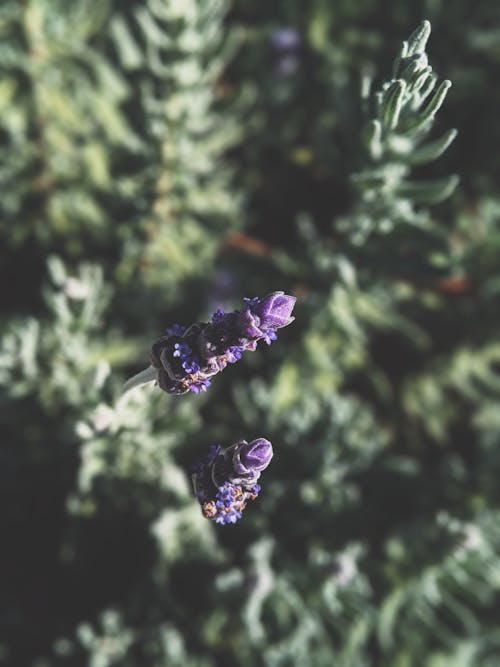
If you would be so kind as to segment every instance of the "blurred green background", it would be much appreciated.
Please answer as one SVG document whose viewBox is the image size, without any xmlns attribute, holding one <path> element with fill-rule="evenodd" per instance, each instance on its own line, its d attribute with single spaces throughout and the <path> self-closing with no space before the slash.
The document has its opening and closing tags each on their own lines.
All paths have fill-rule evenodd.
<svg viewBox="0 0 500 667">
<path fill-rule="evenodd" d="M 254 667 L 498 667 L 500 663 L 500 409 L 500 123 L 500 6 L 493 0 L 358 1 L 280 0 L 270 3 L 241 0 L 2 0 L 0 7 L 0 237 L 1 241 L 0 450 L 0 664 L 9 667 Z M 207 394 L 171 398 L 150 385 L 119 397 L 122 380 L 147 366 L 149 346 L 172 324 L 206 320 L 215 309 L 240 307 L 242 297 L 262 296 L 277 289 L 297 296 L 296 320 L 271 347 L 246 356 L 215 379 Z M 263 492 L 237 525 L 219 527 L 204 519 L 190 488 L 189 466 L 212 443 L 228 444 L 260 436 L 271 439 L 276 456 L 263 477 Z M 432 21 L 432 35 L 393 72 L 393 60 L 422 18 Z M 417 102 L 431 76 L 421 52 L 425 50 L 438 79 L 454 83 L 440 109 L 434 95 Z"/>
</svg>

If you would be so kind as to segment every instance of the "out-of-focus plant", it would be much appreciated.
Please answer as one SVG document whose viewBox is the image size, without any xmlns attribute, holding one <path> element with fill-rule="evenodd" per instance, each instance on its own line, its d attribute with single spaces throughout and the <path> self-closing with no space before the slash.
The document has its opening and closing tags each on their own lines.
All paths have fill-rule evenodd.
<svg viewBox="0 0 500 667">
<path fill-rule="evenodd" d="M 166 2 L 94 3 L 85 0 L 75 3 L 38 1 L 21 4 L 7 0 L 0 9 L 2 44 L 0 51 L 0 98 L 2 143 L 0 179 L 3 195 L 0 207 L 0 235 L 11 248 L 12 261 L 27 248 L 38 266 L 46 248 L 56 247 L 73 259 L 84 259 L 89 247 L 97 258 L 113 257 L 114 281 L 146 283 L 150 288 L 161 285 L 161 300 L 167 305 L 179 299 L 182 281 L 204 273 L 216 253 L 222 234 L 236 224 L 240 199 L 229 172 L 220 159 L 239 135 L 233 117 L 223 111 L 224 101 L 217 82 L 233 48 L 221 25 L 228 8 L 225 0 L 189 1 L 172 5 Z"/>
</svg>

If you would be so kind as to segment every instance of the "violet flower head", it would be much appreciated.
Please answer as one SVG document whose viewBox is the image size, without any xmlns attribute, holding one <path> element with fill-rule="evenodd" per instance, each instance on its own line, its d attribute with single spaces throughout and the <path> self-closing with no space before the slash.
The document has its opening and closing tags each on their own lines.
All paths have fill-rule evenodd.
<svg viewBox="0 0 500 667">
<path fill-rule="evenodd" d="M 192 470 L 192 478 L 194 491 L 202 509 L 203 516 L 223 525 L 238 522 L 249 500 L 255 500 L 259 494 L 261 487 L 257 482 L 262 472 L 269 464 L 273 455 L 272 444 L 264 438 L 259 438 L 249 443 L 244 440 L 238 442 L 224 449 L 219 446 L 211 446 L 208 455 L 202 460 L 195 463 Z"/>
<path fill-rule="evenodd" d="M 150 357 L 160 387 L 169 394 L 181 395 L 190 391 L 197 393 L 205 391 L 211 382 L 211 378 L 225 368 L 228 364 L 237 362 L 241 358 L 243 351 L 254 351 L 259 340 L 263 340 L 268 344 L 277 339 L 277 330 L 291 323 L 294 319 L 291 314 L 297 298 L 278 292 L 274 292 L 262 298 L 245 299 L 246 304 L 243 309 L 227 313 L 219 309 L 214 314 L 209 323 L 196 323 L 187 327 L 176 324 L 166 330 L 167 335 L 159 339 L 152 347 Z"/>
</svg>

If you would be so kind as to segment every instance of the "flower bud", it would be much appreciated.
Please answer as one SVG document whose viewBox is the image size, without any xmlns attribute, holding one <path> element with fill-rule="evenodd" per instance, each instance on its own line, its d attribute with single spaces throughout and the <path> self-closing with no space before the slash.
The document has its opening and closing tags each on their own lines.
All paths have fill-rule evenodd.
<svg viewBox="0 0 500 667">
<path fill-rule="evenodd" d="M 260 318 L 260 329 L 279 328 L 289 325 L 295 318 L 290 316 L 296 301 L 296 297 L 289 296 L 280 291 L 272 293 L 261 299 L 255 304 L 250 305 L 250 309 L 252 313 Z"/>
<path fill-rule="evenodd" d="M 273 455 L 273 451 L 271 443 L 267 439 L 259 438 L 249 443 L 243 440 L 235 446 L 232 457 L 233 470 L 238 474 L 246 474 L 254 472 L 260 472 L 266 468 L 269 464 Z"/>
</svg>

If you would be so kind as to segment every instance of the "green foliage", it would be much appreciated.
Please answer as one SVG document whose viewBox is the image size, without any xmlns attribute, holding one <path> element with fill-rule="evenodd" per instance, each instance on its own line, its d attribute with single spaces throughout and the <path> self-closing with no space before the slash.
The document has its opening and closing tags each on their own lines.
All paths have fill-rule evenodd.
<svg viewBox="0 0 500 667">
<path fill-rule="evenodd" d="M 204 3 L 188 0 L 181 3 L 154 2 L 129 4 L 112 16 L 110 35 L 120 65 L 126 76 L 135 82 L 133 95 L 139 97 L 141 114 L 136 123 L 144 144 L 141 192 L 136 195 L 143 199 L 146 192 L 149 200 L 146 215 L 139 209 L 143 230 L 146 235 L 145 243 L 128 245 L 128 252 L 141 264 L 146 284 L 166 290 L 175 289 L 179 281 L 193 275 L 192 255 L 197 257 L 196 273 L 202 273 L 213 257 L 220 235 L 225 232 L 237 214 L 238 195 L 234 190 L 228 170 L 216 160 L 236 142 L 239 132 L 233 118 L 220 112 L 215 116 L 213 109 L 217 94 L 216 86 L 231 47 L 230 40 L 224 38 L 222 20 L 227 10 L 226 0 L 210 0 Z M 122 267 L 124 279 L 130 277 L 125 263 Z"/>
<path fill-rule="evenodd" d="M 0 364 L 2 444 L 0 482 L 5 538 L 0 625 L 0 664 L 40 667 L 241 666 L 291 667 L 494 667 L 500 659 L 497 613 L 500 591 L 499 474 L 499 200 L 492 186 L 497 168 L 494 69 L 498 61 L 490 2 L 429 5 L 435 35 L 427 55 L 430 24 L 424 20 L 400 49 L 392 73 L 384 76 L 402 34 L 420 20 L 409 3 L 388 15 L 378 2 L 279 2 L 269 5 L 238 0 L 161 0 L 100 2 L 5 1 L 0 8 L 1 237 L 6 254 Z M 227 369 L 204 396 L 167 397 L 150 384 L 120 395 L 123 378 L 147 364 L 148 346 L 176 321 L 187 323 L 276 288 L 298 295 L 297 319 L 274 343 Z M 259 497 L 236 526 L 219 527 L 204 519 L 190 487 L 189 467 L 208 445 L 260 436 L 271 439 L 275 452 Z M 427 59 L 454 82 L 439 82 Z"/>
<path fill-rule="evenodd" d="M 14 247 L 35 240 L 41 250 L 56 246 L 75 259 L 85 257 L 89 241 L 101 257 L 111 254 L 118 259 L 114 272 L 115 280 L 130 282 L 140 276 L 146 285 L 162 287 L 165 302 L 177 300 L 175 289 L 180 281 L 203 273 L 213 258 L 219 237 L 235 222 L 239 202 L 226 167 L 217 165 L 218 158 L 235 142 L 238 134 L 234 120 L 223 113 L 215 84 L 229 56 L 230 43 L 223 35 L 222 20 L 226 11 L 226 1 L 188 2 L 176 5 L 157 1 L 129 3 L 115 7 L 109 2 L 52 3 L 41 0 L 28 3 L 6 2 L 0 10 L 0 22 L 5 41 L 0 52 L 2 86 L 0 90 L 1 130 L 3 137 L 1 182 L 5 194 L 0 205 L 2 239 Z M 196 264 L 186 258 L 197 255 Z"/>
<path fill-rule="evenodd" d="M 365 130 L 365 141 L 373 166 L 354 175 L 354 181 L 361 194 L 357 214 L 345 224 L 355 244 L 362 244 L 373 231 L 391 233 L 398 224 L 424 224 L 427 218 L 415 212 L 414 205 L 422 203 L 429 204 L 436 203 L 448 197 L 456 187 L 458 179 L 454 176 L 430 181 L 411 181 L 407 178 L 413 166 L 425 164 L 439 158 L 455 138 L 456 130 L 450 130 L 436 140 L 424 143 L 451 85 L 450 81 L 446 80 L 437 85 L 437 78 L 429 64 L 425 49 L 430 32 L 430 24 L 425 20 L 401 47 L 401 52 L 394 62 L 392 79 L 384 83 L 380 91 L 375 94 L 376 115 Z"/>
</svg>

